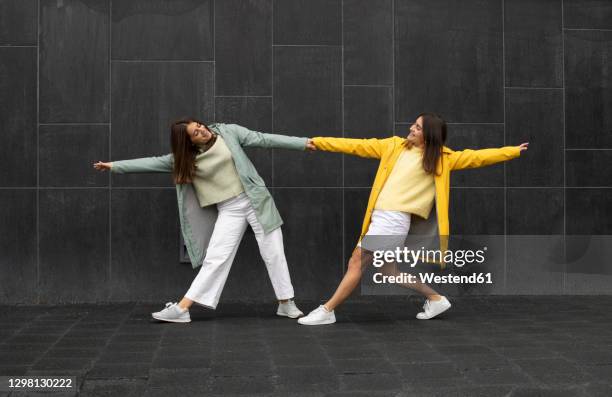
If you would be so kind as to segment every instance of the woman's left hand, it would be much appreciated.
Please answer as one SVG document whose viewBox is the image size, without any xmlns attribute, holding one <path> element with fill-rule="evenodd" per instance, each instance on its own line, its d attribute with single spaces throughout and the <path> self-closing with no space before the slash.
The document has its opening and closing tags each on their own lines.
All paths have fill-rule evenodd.
<svg viewBox="0 0 612 397">
<path fill-rule="evenodd" d="M 518 146 L 520 150 L 520 151 L 524 151 L 528 149 L 528 147 L 529 143 L 527 142 L 525 143 L 523 143 Z"/>
</svg>

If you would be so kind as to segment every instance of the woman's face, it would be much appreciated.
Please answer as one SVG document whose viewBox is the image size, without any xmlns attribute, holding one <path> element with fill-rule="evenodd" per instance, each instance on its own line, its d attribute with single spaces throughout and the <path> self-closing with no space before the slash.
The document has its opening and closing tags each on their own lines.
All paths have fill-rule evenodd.
<svg viewBox="0 0 612 397">
<path fill-rule="evenodd" d="M 421 116 L 412 124 L 410 128 L 410 132 L 407 138 L 412 144 L 419 147 L 424 144 L 423 131 L 423 117 Z"/>
<path fill-rule="evenodd" d="M 196 122 L 192 122 L 187 125 L 187 133 L 192 143 L 196 145 L 203 145 L 209 142 L 213 135 L 211 131 L 207 129 L 204 125 Z"/>
</svg>

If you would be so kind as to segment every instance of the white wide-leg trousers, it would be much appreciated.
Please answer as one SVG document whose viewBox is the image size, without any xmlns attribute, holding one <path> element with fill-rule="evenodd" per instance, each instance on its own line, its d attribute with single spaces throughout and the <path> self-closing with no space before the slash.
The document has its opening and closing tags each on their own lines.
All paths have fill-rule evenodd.
<svg viewBox="0 0 612 397">
<path fill-rule="evenodd" d="M 252 228 L 258 244 L 260 253 L 265 264 L 277 299 L 281 300 L 293 298 L 294 292 L 291 282 L 284 250 L 282 232 L 280 227 L 267 234 L 264 233 L 262 225 L 258 221 L 254 210 L 246 194 L 242 194 L 217 204 L 218 215 L 207 251 L 200 270 L 184 297 L 204 306 L 215 309 L 217 305 L 241 240 L 249 224 Z"/>
</svg>

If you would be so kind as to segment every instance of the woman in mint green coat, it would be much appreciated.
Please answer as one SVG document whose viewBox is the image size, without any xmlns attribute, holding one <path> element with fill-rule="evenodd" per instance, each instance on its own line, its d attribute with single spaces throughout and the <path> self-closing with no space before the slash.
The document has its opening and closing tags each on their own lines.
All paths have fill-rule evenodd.
<svg viewBox="0 0 612 397">
<path fill-rule="evenodd" d="M 256 132 L 234 124 L 215 123 L 208 126 L 198 120 L 190 118 L 176 121 L 171 128 L 172 153 L 164 156 L 151 157 L 94 164 L 95 168 L 121 174 L 128 173 L 161 172 L 172 173 L 176 187 L 181 228 L 188 254 L 193 267 L 202 266 L 188 291 L 179 303 L 169 301 L 163 310 L 152 314 L 154 319 L 171 322 L 190 322 L 189 308 L 194 302 L 215 310 L 242 237 L 248 225 L 252 227 L 279 303 L 277 315 L 293 318 L 303 315 L 293 301 L 294 293 L 284 252 L 281 227 L 282 219 L 264 182 L 245 153 L 243 147 L 281 148 L 298 150 L 315 149 L 309 139 Z"/>
</svg>

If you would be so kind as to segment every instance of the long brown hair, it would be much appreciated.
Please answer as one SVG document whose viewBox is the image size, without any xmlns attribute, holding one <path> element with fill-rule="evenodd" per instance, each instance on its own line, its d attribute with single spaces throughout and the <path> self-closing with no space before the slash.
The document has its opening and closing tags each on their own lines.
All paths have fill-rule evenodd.
<svg viewBox="0 0 612 397">
<path fill-rule="evenodd" d="M 437 165 L 442 153 L 443 147 L 447 137 L 447 124 L 438 114 L 430 112 L 423 112 L 416 117 L 415 120 L 422 116 L 423 124 L 423 130 L 424 150 L 422 164 L 424 169 L 427 173 L 439 175 L 442 171 L 437 169 Z M 407 139 L 404 143 L 408 148 L 412 147 L 412 145 Z"/>
<path fill-rule="evenodd" d="M 173 174 L 174 184 L 180 184 L 191 183 L 196 168 L 195 163 L 195 157 L 198 152 L 197 146 L 192 143 L 187 132 L 187 127 L 190 123 L 195 122 L 203 125 L 209 129 L 205 123 L 194 118 L 182 118 L 172 123 L 171 128 L 171 146 L 174 159 Z"/>
</svg>

